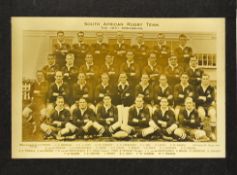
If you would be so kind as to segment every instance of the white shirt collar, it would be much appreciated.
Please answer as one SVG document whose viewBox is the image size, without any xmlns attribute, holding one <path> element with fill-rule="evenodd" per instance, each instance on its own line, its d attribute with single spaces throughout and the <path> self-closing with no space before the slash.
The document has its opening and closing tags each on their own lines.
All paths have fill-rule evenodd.
<svg viewBox="0 0 237 175">
<path fill-rule="evenodd" d="M 62 86 L 63 84 L 63 80 L 61 83 L 57 83 L 55 80 L 55 83 L 58 88 Z"/>
<path fill-rule="evenodd" d="M 90 69 L 91 65 L 92 67 L 94 63 L 90 64 L 89 65 L 86 61 L 86 65 L 87 69 Z"/>
<path fill-rule="evenodd" d="M 109 86 L 109 83 L 105 84 L 101 83 L 102 87 L 105 88 Z"/>
<path fill-rule="evenodd" d="M 86 108 L 82 110 L 83 109 L 80 109 L 81 115 L 83 115 L 87 109 L 87 106 Z"/>
<path fill-rule="evenodd" d="M 151 68 L 152 72 L 157 64 L 154 65 L 154 66 L 150 64 L 150 61 L 148 61 L 148 66 Z"/>
<path fill-rule="evenodd" d="M 183 50 L 184 50 L 185 46 L 179 45 L 179 47 Z"/>
<path fill-rule="evenodd" d="M 107 68 L 110 68 L 112 64 L 113 66 L 113 63 L 110 64 L 106 62 L 105 64 Z"/>
<path fill-rule="evenodd" d="M 137 112 L 138 115 L 139 113 L 139 111 L 143 109 L 143 106 L 140 108 L 135 107 Z"/>
<path fill-rule="evenodd" d="M 74 65 L 73 64 L 71 65 L 66 64 L 65 66 L 66 66 L 69 71 Z"/>
<path fill-rule="evenodd" d="M 129 67 L 130 67 L 130 65 L 134 63 L 134 60 L 130 61 L 127 60 L 126 62 Z"/>
<path fill-rule="evenodd" d="M 180 82 L 181 87 L 182 85 L 183 91 L 187 86 L 188 88 L 189 84 L 188 82 L 186 86 L 185 86 Z"/>
<path fill-rule="evenodd" d="M 122 86 L 124 88 L 126 85 L 129 86 L 128 80 L 125 84 L 123 84 L 120 82 L 119 81 L 118 86 Z"/>
<path fill-rule="evenodd" d="M 137 44 L 139 48 L 146 43 L 142 42 L 141 44 L 137 43 Z"/>
<path fill-rule="evenodd" d="M 140 82 L 139 84 L 140 84 L 143 90 L 144 91 L 149 85 L 149 83 L 148 83 L 145 85 Z"/>
<path fill-rule="evenodd" d="M 188 117 L 194 109 L 188 110 L 189 109 L 184 109 L 187 111 Z"/>
<path fill-rule="evenodd" d="M 97 44 L 102 45 L 104 43 L 102 42 L 96 41 Z"/>
<path fill-rule="evenodd" d="M 57 42 L 60 46 L 61 47 L 63 46 L 61 45 L 65 43 L 64 39 L 61 43 L 57 38 Z"/>
<path fill-rule="evenodd" d="M 164 108 L 166 109 L 160 108 L 162 112 L 162 115 L 164 115 L 166 111 L 168 111 L 169 108 L 168 107 Z"/>
<path fill-rule="evenodd" d="M 107 106 L 103 105 L 106 111 L 107 111 L 112 107 L 112 103 L 110 106 Z"/>
<path fill-rule="evenodd" d="M 58 114 L 62 111 L 64 110 L 64 106 L 63 108 L 58 108 L 60 107 L 56 106 L 55 109 L 58 113 Z"/>
<path fill-rule="evenodd" d="M 204 87 L 202 83 L 201 86 L 204 92 L 206 91 L 209 86 L 210 85 L 205 86 Z"/>
<path fill-rule="evenodd" d="M 124 40 L 121 41 L 123 42 L 119 42 L 117 39 L 117 43 L 120 47 L 123 43 L 124 45 Z"/>
<path fill-rule="evenodd" d="M 178 63 L 174 66 L 170 64 L 169 65 L 172 69 L 173 71 L 177 66 L 178 68 Z"/>
<path fill-rule="evenodd" d="M 163 86 L 159 85 L 161 88 L 163 92 L 168 86 L 168 83 L 167 82 L 166 86 Z"/>
</svg>

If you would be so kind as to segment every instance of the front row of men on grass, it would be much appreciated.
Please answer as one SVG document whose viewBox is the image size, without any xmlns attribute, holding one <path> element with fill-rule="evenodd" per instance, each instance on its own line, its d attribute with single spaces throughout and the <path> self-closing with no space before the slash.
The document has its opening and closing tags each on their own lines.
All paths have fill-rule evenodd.
<svg viewBox="0 0 237 175">
<path fill-rule="evenodd" d="M 208 141 L 209 138 L 213 139 L 213 137 L 208 137 L 204 129 L 203 131 L 203 119 L 200 117 L 198 112 L 195 108 L 195 104 L 192 97 L 185 98 L 184 107 L 179 112 L 177 121 L 176 119 L 174 110 L 169 106 L 168 98 L 163 97 L 161 98 L 159 107 L 156 108 L 152 113 L 148 107 L 144 102 L 143 97 L 139 96 L 135 97 L 135 104 L 127 108 L 127 109 L 120 106 L 117 107 L 112 104 L 110 96 L 104 96 L 102 103 L 98 105 L 96 112 L 90 108 L 85 98 L 80 98 L 77 103 L 71 111 L 64 106 L 64 99 L 61 95 L 56 98 L 56 106 L 40 125 L 41 130 L 44 132 L 46 138 L 52 137 L 61 140 L 81 138 L 87 139 L 88 138 L 99 137 L 103 136 L 112 137 L 119 139 L 130 138 L 148 138 L 146 139 L 161 138 L 167 140 L 190 141 Z M 119 112 L 118 108 L 124 108 Z"/>
</svg>

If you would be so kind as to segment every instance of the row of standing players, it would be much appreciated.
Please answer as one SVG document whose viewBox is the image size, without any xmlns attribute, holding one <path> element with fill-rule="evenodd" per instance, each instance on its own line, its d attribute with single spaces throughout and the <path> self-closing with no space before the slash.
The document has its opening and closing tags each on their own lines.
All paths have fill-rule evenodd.
<svg viewBox="0 0 237 175">
<path fill-rule="evenodd" d="M 122 32 L 118 32 L 116 38 L 116 44 L 109 44 L 104 42 L 104 35 L 101 31 L 96 33 L 96 42 L 90 45 L 84 42 L 84 32 L 78 32 L 77 34 L 78 42 L 71 45 L 65 41 L 64 32 L 60 30 L 57 34 L 57 42 L 53 46 L 53 52 L 56 57 L 56 63 L 61 69 L 65 64 L 65 60 L 66 54 L 70 52 L 75 55 L 75 66 L 78 67 L 82 66 L 85 62 L 84 60 L 86 53 L 91 52 L 93 55 L 95 64 L 98 65 L 103 64 L 105 56 L 107 52 L 111 52 L 115 58 L 115 65 L 119 67 L 122 63 L 126 62 L 126 54 L 128 50 L 132 50 L 135 58 L 135 62 L 141 66 L 145 65 L 150 51 L 155 52 L 158 59 L 158 63 L 162 68 L 168 65 L 167 59 L 173 54 L 176 55 L 179 63 L 180 64 L 188 65 L 189 59 L 193 52 L 191 47 L 187 46 L 188 37 L 184 34 L 180 34 L 178 39 L 179 43 L 178 47 L 171 50 L 166 41 L 165 34 L 161 33 L 157 33 L 157 38 L 152 47 L 148 47 L 145 42 L 143 33 L 138 33 L 136 37 L 136 44 L 132 45 L 126 44 L 125 39 Z"/>
</svg>

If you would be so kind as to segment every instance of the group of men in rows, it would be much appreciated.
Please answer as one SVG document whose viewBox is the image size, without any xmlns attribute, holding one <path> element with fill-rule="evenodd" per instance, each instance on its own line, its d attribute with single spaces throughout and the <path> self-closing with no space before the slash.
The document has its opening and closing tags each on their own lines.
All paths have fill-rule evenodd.
<svg viewBox="0 0 237 175">
<path fill-rule="evenodd" d="M 112 136 L 116 138 L 127 138 L 131 137 L 154 138 L 160 137 L 168 139 L 183 140 L 207 141 L 208 139 L 216 140 L 216 118 L 215 95 L 215 88 L 210 85 L 209 77 L 202 69 L 198 67 L 198 61 L 191 48 L 186 46 L 187 36 L 182 33 L 179 37 L 180 45 L 172 52 L 166 44 L 164 34 L 157 34 L 158 41 L 151 50 L 144 43 L 143 34 L 139 33 L 137 37 L 137 45 L 127 46 L 124 42 L 123 34 L 119 32 L 117 36 L 117 44 L 110 46 L 103 42 L 103 33 L 97 32 L 97 42 L 90 46 L 84 43 L 84 32 L 77 32 L 78 43 L 73 45 L 72 47 L 64 42 L 64 32 L 58 32 L 54 53 L 48 55 L 48 64 L 37 72 L 36 80 L 31 87 L 31 91 L 32 103 L 23 109 L 23 116 L 36 127 L 32 113 L 39 111 L 42 118 L 40 125 L 41 129 L 47 138 L 53 137 L 59 140 L 81 138 L 85 138 L 105 136 Z M 207 119 L 211 130 L 207 135 L 204 124 Z"/>
</svg>

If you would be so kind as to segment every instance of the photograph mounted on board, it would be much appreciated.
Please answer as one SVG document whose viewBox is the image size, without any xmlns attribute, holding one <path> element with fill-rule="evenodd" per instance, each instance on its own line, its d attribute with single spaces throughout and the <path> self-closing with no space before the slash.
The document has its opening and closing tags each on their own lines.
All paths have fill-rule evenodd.
<svg viewBox="0 0 237 175">
<path fill-rule="evenodd" d="M 58 149 L 58 157 L 115 157 L 202 157 L 211 156 L 215 157 L 224 156 L 225 150 L 225 38 L 224 19 L 210 19 L 134 18 L 17 18 L 12 19 L 12 28 L 13 42 L 12 51 L 13 73 L 12 77 L 13 87 L 12 130 L 13 150 L 23 158 L 27 151 L 34 157 L 47 157 L 57 150 L 49 151 L 55 146 L 65 143 L 67 148 Z M 44 149 L 32 152 L 28 150 L 31 144 Z M 99 150 L 104 145 L 109 151 Z M 148 145 L 149 153 L 144 149 Z M 127 153 L 130 148 L 134 153 Z M 76 150 L 69 150 L 72 146 Z M 117 152 L 111 153 L 115 148 Z M 133 151 L 133 146 L 137 147 Z M 184 151 L 184 147 L 189 151 Z"/>
</svg>

